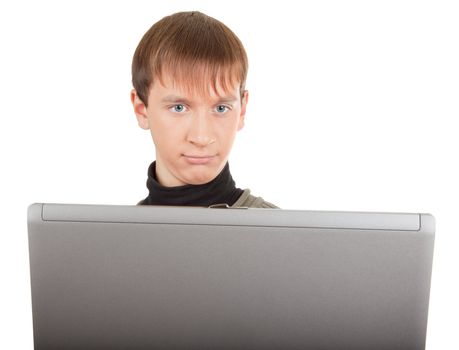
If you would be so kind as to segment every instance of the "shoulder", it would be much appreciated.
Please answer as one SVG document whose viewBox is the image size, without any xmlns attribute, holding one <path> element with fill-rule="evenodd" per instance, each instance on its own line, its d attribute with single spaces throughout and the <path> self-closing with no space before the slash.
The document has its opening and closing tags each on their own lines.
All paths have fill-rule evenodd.
<svg viewBox="0 0 459 350">
<path fill-rule="evenodd" d="M 259 197 L 252 195 L 250 189 L 245 189 L 241 196 L 238 199 L 231 207 L 242 207 L 259 208 L 263 208 L 280 209 L 280 208 L 273 204 L 264 200 L 262 197 Z"/>
</svg>

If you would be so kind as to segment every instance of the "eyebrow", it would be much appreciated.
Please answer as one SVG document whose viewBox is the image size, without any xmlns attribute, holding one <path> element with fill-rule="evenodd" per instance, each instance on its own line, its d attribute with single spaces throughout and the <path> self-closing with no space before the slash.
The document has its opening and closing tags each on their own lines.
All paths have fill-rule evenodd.
<svg viewBox="0 0 459 350">
<path fill-rule="evenodd" d="M 191 104 L 191 102 L 187 98 L 175 95 L 168 95 L 161 100 L 161 102 L 175 102 L 173 103 L 182 102 L 187 104 Z M 216 102 L 219 103 L 233 103 L 237 101 L 237 97 L 230 95 L 218 99 Z"/>
</svg>

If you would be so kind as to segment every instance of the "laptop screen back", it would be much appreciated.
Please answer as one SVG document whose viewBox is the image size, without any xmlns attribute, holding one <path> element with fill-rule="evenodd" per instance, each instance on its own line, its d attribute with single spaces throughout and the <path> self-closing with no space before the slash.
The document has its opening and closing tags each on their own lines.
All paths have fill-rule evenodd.
<svg viewBox="0 0 459 350">
<path fill-rule="evenodd" d="M 60 204 L 32 204 L 28 210 L 29 243 L 35 349 L 298 349 L 424 349 L 425 343 L 435 226 L 433 217 L 428 214 L 337 212 L 266 209 L 217 209 L 190 207 L 123 206 Z"/>
</svg>

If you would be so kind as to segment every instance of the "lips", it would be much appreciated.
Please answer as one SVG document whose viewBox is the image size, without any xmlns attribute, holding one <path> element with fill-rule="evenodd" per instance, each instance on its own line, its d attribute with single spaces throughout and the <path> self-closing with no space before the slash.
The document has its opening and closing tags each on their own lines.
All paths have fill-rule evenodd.
<svg viewBox="0 0 459 350">
<path fill-rule="evenodd" d="M 184 158 L 191 164 L 205 164 L 211 161 L 215 156 L 216 155 L 187 155 L 183 154 Z"/>
</svg>

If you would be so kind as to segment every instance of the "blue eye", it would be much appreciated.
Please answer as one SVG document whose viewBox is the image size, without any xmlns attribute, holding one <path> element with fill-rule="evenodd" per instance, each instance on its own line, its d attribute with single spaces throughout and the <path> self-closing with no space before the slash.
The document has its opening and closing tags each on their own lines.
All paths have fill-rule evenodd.
<svg viewBox="0 0 459 350">
<path fill-rule="evenodd" d="M 171 108 L 174 108 L 174 111 L 179 113 L 183 111 L 184 109 L 184 105 L 180 104 L 176 104 L 178 105 L 175 105 Z"/>
<path fill-rule="evenodd" d="M 219 105 L 218 107 L 217 105 L 217 110 L 221 115 L 224 111 L 225 113 L 227 109 L 228 111 L 228 107 L 224 105 Z"/>
</svg>

